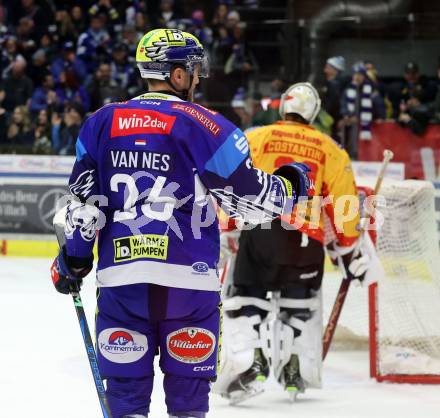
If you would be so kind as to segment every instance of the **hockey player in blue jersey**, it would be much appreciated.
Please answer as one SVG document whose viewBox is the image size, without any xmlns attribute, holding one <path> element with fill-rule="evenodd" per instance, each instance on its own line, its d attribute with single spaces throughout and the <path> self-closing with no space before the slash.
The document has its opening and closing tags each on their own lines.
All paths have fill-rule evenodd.
<svg viewBox="0 0 440 418">
<path fill-rule="evenodd" d="M 270 175 L 254 168 L 249 155 L 247 139 L 239 129 L 219 114 L 191 102 L 200 77 L 206 77 L 208 69 L 203 47 L 193 35 L 176 30 L 158 29 L 145 34 L 138 45 L 137 62 L 142 77 L 148 80 L 149 92 L 126 102 L 106 105 L 87 119 L 78 136 L 76 160 L 69 182 L 72 198 L 67 208 L 65 232 L 66 243 L 53 263 L 52 278 L 58 292 L 68 293 L 72 281 L 80 282 L 91 270 L 93 261 L 92 248 L 99 228 L 97 278 L 98 291 L 96 326 L 96 340 L 99 369 L 106 382 L 106 394 L 114 418 L 147 417 L 153 383 L 153 358 L 159 353 L 169 417 L 206 417 L 211 380 L 215 379 L 219 352 L 221 315 L 217 264 L 219 256 L 219 233 L 214 200 L 232 216 L 248 223 L 260 223 L 284 213 L 290 213 L 298 197 L 306 195 L 309 184 L 307 165 L 291 163 Z"/>
</svg>

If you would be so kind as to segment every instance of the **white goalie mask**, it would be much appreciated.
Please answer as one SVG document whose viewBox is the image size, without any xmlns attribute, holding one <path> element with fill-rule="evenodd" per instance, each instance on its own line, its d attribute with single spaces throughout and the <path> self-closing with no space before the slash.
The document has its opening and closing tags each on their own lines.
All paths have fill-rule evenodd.
<svg viewBox="0 0 440 418">
<path fill-rule="evenodd" d="M 282 118 L 285 119 L 285 115 L 289 113 L 295 113 L 301 116 L 309 123 L 313 123 L 321 108 L 321 101 L 317 91 L 309 82 L 300 82 L 302 83 L 297 83 L 289 87 L 281 97 L 279 112 Z"/>
</svg>

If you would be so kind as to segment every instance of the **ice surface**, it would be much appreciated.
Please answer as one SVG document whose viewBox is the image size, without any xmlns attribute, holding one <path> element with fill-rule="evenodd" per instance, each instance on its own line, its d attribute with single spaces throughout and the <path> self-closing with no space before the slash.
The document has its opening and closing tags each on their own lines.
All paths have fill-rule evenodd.
<svg viewBox="0 0 440 418">
<path fill-rule="evenodd" d="M 59 294 L 54 290 L 49 277 L 50 260 L 40 259 L 6 258 L 0 257 L 0 322 L 1 332 L 0 355 L 0 417 L 33 418 L 102 418 L 71 298 Z M 320 390 L 310 390 L 294 404 L 289 403 L 286 395 L 277 387 L 271 387 L 263 394 L 236 407 L 230 407 L 226 401 L 214 395 L 211 398 L 211 411 L 208 417 L 249 418 L 271 418 L 282 417 L 321 418 L 334 417 L 343 418 L 440 417 L 440 386 L 380 384 L 369 379 L 367 352 L 330 352 L 324 368 L 324 388 Z M 167 417 L 161 387 L 161 375 L 158 369 L 152 400 L 150 417 L 157 418 Z M 84 285 L 82 296 L 89 320 L 89 324 L 93 329 L 93 322 L 95 290 L 93 280 L 89 277 Z"/>
</svg>

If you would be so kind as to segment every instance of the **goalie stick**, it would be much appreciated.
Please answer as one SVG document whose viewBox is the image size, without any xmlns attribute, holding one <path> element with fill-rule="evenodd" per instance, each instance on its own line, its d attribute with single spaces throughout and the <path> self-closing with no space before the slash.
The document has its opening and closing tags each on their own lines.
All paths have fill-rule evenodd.
<svg viewBox="0 0 440 418">
<path fill-rule="evenodd" d="M 100 404 L 104 418 L 112 418 L 112 416 L 105 393 L 105 387 L 98 368 L 97 358 L 90 332 L 82 301 L 79 287 L 76 283 L 71 286 L 70 293 L 72 297 L 75 309 L 78 319 L 84 344 L 87 354 Z M 62 248 L 65 243 L 64 227 L 65 221 L 65 211 L 61 210 L 55 214 L 53 221 L 54 230 L 58 241 L 59 247 Z"/>
<path fill-rule="evenodd" d="M 342 309 L 352 280 L 350 280 L 344 277 L 342 281 L 331 313 L 323 337 L 323 351 L 322 358 L 325 359 L 331 344 Z M 388 163 L 390 162 L 394 155 L 391 150 L 384 150 L 383 155 L 383 159 L 381 169 L 377 178 L 374 190 L 374 195 L 377 195 L 380 189 Z M 361 223 L 361 227 L 360 234 L 365 233 L 366 227 L 372 214 L 370 214 L 365 218 L 363 219 L 363 223 Z"/>
</svg>

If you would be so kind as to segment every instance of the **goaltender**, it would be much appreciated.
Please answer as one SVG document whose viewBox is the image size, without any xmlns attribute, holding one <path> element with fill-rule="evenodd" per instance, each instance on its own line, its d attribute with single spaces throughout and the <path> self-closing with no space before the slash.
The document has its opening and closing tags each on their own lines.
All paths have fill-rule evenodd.
<svg viewBox="0 0 440 418">
<path fill-rule="evenodd" d="M 294 161 L 307 164 L 311 170 L 309 174 L 312 185 L 302 205 L 298 204 L 291 216 L 279 218 L 241 233 L 235 269 L 233 276 L 233 293 L 230 297 L 239 296 L 241 301 L 248 300 L 250 304 L 241 306 L 231 314 L 237 325 L 243 328 L 241 335 L 248 335 L 255 340 L 244 345 L 250 347 L 247 366 L 243 365 L 233 368 L 242 370 L 224 389 L 231 398 L 235 392 L 255 391 L 254 384 L 261 385 L 269 373 L 269 362 L 265 355 L 265 343 L 260 331 L 267 328 L 264 322 L 268 312 L 255 305 L 255 299 L 266 299 L 268 292 L 281 292 L 281 312 L 279 317 L 293 335 L 287 339 L 281 334 L 278 341 L 272 341 L 285 353 L 279 356 L 280 365 L 272 365 L 279 381 L 288 392 L 302 392 L 306 386 L 320 386 L 322 346 L 322 319 L 319 293 L 324 269 L 324 250 L 325 238 L 323 210 L 328 214 L 334 239 L 327 247 L 333 260 L 339 259 L 345 270 L 347 278 L 361 281 L 365 276 L 369 259 L 361 244 L 359 228 L 359 201 L 351 164 L 348 154 L 331 138 L 311 126 L 320 109 L 320 100 L 316 89 L 309 83 L 297 83 L 288 88 L 281 98 L 280 107 L 281 121 L 247 132 L 252 158 L 256 168 L 272 173 L 279 167 Z M 293 344 L 286 355 L 285 348 L 293 336 Z"/>
</svg>

